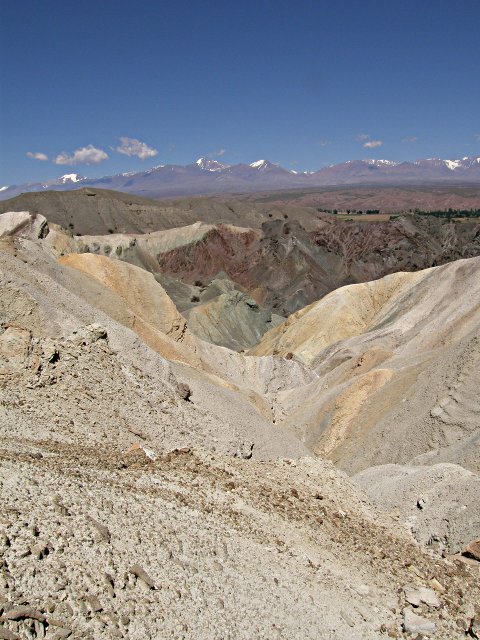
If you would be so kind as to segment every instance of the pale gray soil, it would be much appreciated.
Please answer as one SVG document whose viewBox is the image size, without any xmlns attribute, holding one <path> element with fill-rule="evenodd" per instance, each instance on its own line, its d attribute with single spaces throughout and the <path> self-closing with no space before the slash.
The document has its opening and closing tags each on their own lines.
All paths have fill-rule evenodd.
<svg viewBox="0 0 480 640">
<path fill-rule="evenodd" d="M 448 553 L 460 553 L 471 541 L 477 537 L 480 530 L 480 510 L 479 506 L 480 486 L 480 477 L 457 465 L 444 463 L 431 466 L 416 466 L 384 465 L 367 469 L 352 477 L 380 507 L 390 512 L 398 513 L 401 519 L 407 523 L 415 537 L 420 543 Z"/>
<path fill-rule="evenodd" d="M 260 463 L 186 451 L 170 454 L 151 462 L 140 452 L 121 454 L 107 442 L 102 446 L 56 444 L 50 436 L 41 444 L 19 439 L 1 452 L 2 494 L 5 498 L 0 510 L 4 564 L 0 572 L 1 605 L 5 627 L 24 637 L 59 637 L 57 628 L 66 629 L 73 638 L 252 638 L 343 638 L 369 639 L 401 635 L 403 586 L 430 587 L 433 576 L 446 591 L 439 594 L 442 610 L 422 605 L 418 611 L 437 625 L 436 638 L 449 639 L 465 637 L 456 620 L 469 625 L 479 601 L 478 570 L 429 556 L 387 519 L 382 518 L 350 482 L 326 462 L 304 460 L 293 466 L 284 462 Z M 44 622 L 8 620 L 9 611 L 24 604 L 45 616 Z"/>
<path fill-rule="evenodd" d="M 46 236 L 42 218 L 29 219 L 2 219 L 0 247 L 0 638 L 9 640 L 47 638 L 155 640 L 159 638 L 329 640 L 419 637 L 405 628 L 431 628 L 440 640 L 475 637 L 480 621 L 480 563 L 450 554 L 480 534 L 478 476 L 452 464 L 430 465 L 420 438 L 410 443 L 409 454 L 417 466 L 372 467 L 353 480 L 327 460 L 317 457 L 302 433 L 301 420 L 319 400 L 322 369 L 315 371 L 297 357 L 246 356 L 195 338 L 154 276 L 137 267 L 99 256 L 58 261 L 58 245 Z M 424 408 L 435 422 L 421 423 L 434 434 L 439 418 L 445 426 L 467 422 L 471 438 L 476 408 L 473 383 L 476 369 L 475 314 L 457 302 L 458 321 L 444 352 L 436 345 L 443 358 L 421 380 L 412 398 L 436 398 Z M 449 455 L 461 445 L 468 448 L 461 437 L 438 445 L 439 455 Z M 446 387 L 459 397 L 463 413 L 437 396 Z M 351 395 L 344 407 L 360 416 L 358 397 Z M 423 340 L 414 330 L 405 344 L 414 351 Z M 377 351 L 368 371 L 384 363 Z M 453 353 L 451 373 L 440 368 Z M 288 398 L 295 406 L 287 421 Z M 351 420 L 348 412 L 337 419 Z"/>
</svg>

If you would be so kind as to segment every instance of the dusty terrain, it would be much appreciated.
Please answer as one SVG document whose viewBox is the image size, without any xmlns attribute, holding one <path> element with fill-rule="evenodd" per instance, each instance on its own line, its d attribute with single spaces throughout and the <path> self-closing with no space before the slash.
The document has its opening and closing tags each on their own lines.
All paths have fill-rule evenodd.
<svg viewBox="0 0 480 640">
<path fill-rule="evenodd" d="M 471 623 L 480 594 L 474 570 L 461 563 L 431 557 L 398 529 L 398 525 L 375 509 L 349 481 L 325 462 L 305 459 L 293 466 L 281 461 L 263 464 L 190 451 L 173 452 L 152 462 L 134 454 L 123 454 L 108 442 L 102 447 L 22 441 L 2 452 L 2 489 L 6 498 L 1 509 L 4 542 L 2 581 L 4 626 L 21 637 L 128 638 L 137 639 L 167 637 L 200 638 L 377 638 L 400 636 L 404 608 L 414 611 L 405 598 L 404 587 L 437 587 L 440 607 L 423 604 L 415 610 L 436 627 L 435 638 L 461 638 Z M 21 606 L 30 611 L 15 616 Z"/>
<path fill-rule="evenodd" d="M 299 401 L 299 390 L 283 392 L 276 404 L 306 442 L 319 453 L 326 454 L 351 473 L 369 466 L 391 462 L 406 463 L 421 455 L 431 462 L 455 461 L 478 473 L 480 434 L 478 430 L 478 394 L 480 319 L 480 259 L 474 258 L 415 273 L 398 273 L 373 282 L 341 288 L 293 315 L 286 322 L 271 330 L 250 353 L 257 356 L 270 354 L 284 356 L 289 353 L 298 361 L 312 368 L 320 376 L 301 393 L 314 398 L 305 408 Z"/>
<path fill-rule="evenodd" d="M 263 203 L 258 204 L 234 200 L 222 202 L 209 198 L 188 199 L 156 202 L 118 193 L 98 190 L 92 197 L 85 189 L 67 193 L 53 192 L 23 195 L 2 204 L 44 215 L 49 221 L 71 231 L 75 242 L 63 236 L 57 250 L 64 253 L 85 251 L 129 262 L 152 272 L 182 312 L 188 310 L 203 339 L 211 339 L 201 316 L 225 317 L 225 309 L 240 305 L 236 311 L 239 322 L 244 318 L 256 329 L 251 333 L 226 331 L 221 345 L 238 349 L 251 347 L 271 321 L 264 313 L 269 311 L 275 316 L 285 317 L 343 285 L 373 280 L 398 271 L 416 271 L 459 259 L 480 255 L 480 223 L 456 224 L 444 220 L 408 215 L 390 221 L 365 223 L 342 221 L 311 208 Z M 213 303 L 212 290 L 204 291 L 213 281 L 220 279 L 232 281 L 228 297 Z M 235 291 L 243 293 L 259 306 L 259 314 L 240 296 Z"/>
<path fill-rule="evenodd" d="M 211 282 L 221 279 L 230 281 L 230 288 L 244 293 L 263 310 L 285 317 L 330 292 L 346 284 L 369 281 L 397 271 L 415 271 L 460 258 L 480 255 L 480 224 L 456 225 L 434 219 L 406 216 L 390 222 L 365 224 L 340 222 L 332 216 L 323 215 L 310 222 L 311 230 L 307 231 L 300 223 L 278 218 L 263 223 L 260 229 L 221 224 L 196 223 L 183 227 L 139 235 L 112 234 L 105 236 L 74 236 L 77 246 L 63 251 L 86 251 L 136 264 L 152 272 L 182 311 L 202 307 L 190 313 L 197 319 L 204 313 L 225 317 L 225 303 L 213 307 Z M 248 341 L 223 341 L 224 346 L 247 349 L 268 327 L 269 317 L 265 316 L 261 327 L 260 317 L 250 311 L 244 298 L 238 298 L 243 314 L 259 331 Z M 208 339 L 208 332 L 203 331 L 201 337 Z M 239 312 L 235 321 L 242 322 Z"/>
<path fill-rule="evenodd" d="M 195 197 L 155 200 L 131 194 L 103 189 L 78 189 L 70 192 L 55 191 L 25 193 L 11 199 L 0 201 L 0 213 L 11 211 L 29 211 L 34 214 L 40 214 L 47 218 L 50 223 L 56 223 L 78 235 L 104 235 L 110 233 L 146 233 L 190 225 L 199 221 L 209 224 L 238 224 L 240 220 L 243 227 L 260 228 L 263 222 L 286 215 L 307 225 L 312 216 L 312 209 L 303 207 L 292 207 L 284 208 L 269 204 L 255 204 L 240 201 L 231 197 L 224 201 L 209 197 Z"/>
<path fill-rule="evenodd" d="M 310 207 L 341 211 L 352 210 L 362 211 L 375 209 L 385 213 L 395 214 L 412 211 L 419 209 L 425 211 L 433 210 L 464 209 L 480 209 L 480 188 L 476 185 L 450 185 L 446 186 L 436 185 L 412 186 L 349 186 L 325 187 L 321 189 L 281 191 L 251 194 L 240 196 L 241 200 L 256 203 Z"/>
<path fill-rule="evenodd" d="M 0 453 L 1 493 L 0 638 L 335 638 L 432 637 L 446 639 L 480 636 L 479 562 L 459 554 L 480 535 L 478 476 L 478 339 L 480 318 L 479 257 L 417 272 L 393 274 L 375 282 L 346 286 L 310 305 L 268 331 L 247 354 L 218 345 L 231 329 L 215 337 L 212 326 L 223 316 L 211 309 L 224 296 L 242 292 L 223 282 L 208 286 L 177 282 L 197 288 L 203 298 L 182 316 L 153 270 L 120 258 L 115 248 L 131 241 L 113 237 L 110 251 L 85 252 L 95 239 L 78 238 L 34 214 L 0 216 Z M 189 245 L 199 226 L 183 235 L 177 231 L 144 239 L 174 250 Z M 203 306 L 203 330 L 211 333 L 209 343 L 194 332 L 194 312 Z M 227 231 L 241 237 L 257 231 Z"/>
</svg>

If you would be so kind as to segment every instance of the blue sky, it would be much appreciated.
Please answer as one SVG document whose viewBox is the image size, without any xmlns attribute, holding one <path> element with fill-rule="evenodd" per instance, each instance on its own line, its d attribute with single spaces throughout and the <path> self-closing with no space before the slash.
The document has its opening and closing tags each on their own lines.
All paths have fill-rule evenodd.
<svg viewBox="0 0 480 640">
<path fill-rule="evenodd" d="M 92 177 L 168 163 L 186 164 L 207 155 L 232 163 L 266 158 L 290 168 L 309 170 L 349 159 L 373 157 L 397 160 L 437 157 L 451 158 L 480 154 L 480 3 L 476 0 L 412 0 L 263 1 L 204 1 L 42 0 L 12 0 L 2 3 L 1 40 L 0 185 L 49 179 L 73 171 Z"/>
</svg>

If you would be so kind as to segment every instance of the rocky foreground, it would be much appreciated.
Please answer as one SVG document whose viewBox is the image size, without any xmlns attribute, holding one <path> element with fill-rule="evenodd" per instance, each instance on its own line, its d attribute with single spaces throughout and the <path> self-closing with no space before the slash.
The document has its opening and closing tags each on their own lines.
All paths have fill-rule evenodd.
<svg viewBox="0 0 480 640">
<path fill-rule="evenodd" d="M 402 637 L 402 626 L 415 634 L 430 630 L 439 638 L 459 638 L 478 631 L 476 605 L 479 601 L 478 567 L 470 567 L 459 559 L 436 559 L 422 550 L 392 518 L 381 515 L 347 478 L 326 461 L 308 459 L 258 463 L 184 448 L 152 459 L 140 449 L 122 450 L 108 441 L 101 447 L 34 439 L 5 442 L 1 455 L 3 504 L 1 509 L 3 558 L 1 577 L 2 638 L 180 638 L 365 638 Z"/>
<path fill-rule="evenodd" d="M 0 638 L 333 638 L 474 638 L 480 636 L 479 492 L 475 456 L 477 403 L 470 384 L 477 379 L 476 342 L 479 301 L 476 292 L 480 262 L 475 259 L 391 280 L 389 284 L 347 290 L 340 302 L 356 321 L 340 336 L 321 319 L 327 300 L 271 330 L 248 356 L 201 340 L 150 272 L 121 260 L 73 251 L 70 236 L 38 216 L 18 213 L 0 217 L 0 453 L 1 495 Z M 352 479 L 330 461 L 313 454 L 321 449 L 346 469 L 351 462 L 351 438 L 360 449 L 380 451 L 382 439 L 389 454 L 367 457 Z M 451 321 L 442 333 L 428 331 L 428 318 L 438 306 Z M 390 426 L 396 419 L 410 439 L 408 447 L 399 447 Z M 448 289 L 461 292 L 460 282 L 468 295 L 456 295 L 456 316 L 448 310 Z M 414 308 L 431 291 L 436 294 L 417 316 Z M 379 434 L 364 415 L 384 419 Z M 395 388 L 393 405 L 387 406 L 381 394 Z M 455 373 L 456 388 L 445 371 L 447 360 Z M 404 410 L 405 393 L 415 404 Z M 408 425 L 424 405 L 425 414 Z M 419 385 L 412 372 L 424 373 Z"/>
</svg>

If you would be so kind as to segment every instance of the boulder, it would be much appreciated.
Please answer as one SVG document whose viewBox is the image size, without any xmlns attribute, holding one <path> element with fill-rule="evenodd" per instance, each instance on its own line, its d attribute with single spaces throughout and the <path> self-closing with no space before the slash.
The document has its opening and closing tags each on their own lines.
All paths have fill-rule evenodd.
<svg viewBox="0 0 480 640">
<path fill-rule="evenodd" d="M 407 586 L 404 588 L 405 598 L 409 603 L 418 608 L 422 602 L 430 607 L 439 608 L 441 603 L 434 590 L 424 587 Z"/>
<path fill-rule="evenodd" d="M 407 633 L 432 634 L 436 632 L 436 624 L 423 617 L 419 616 L 409 609 L 405 608 L 403 612 L 404 621 L 403 623 L 404 631 Z"/>
<path fill-rule="evenodd" d="M 7 212 L 0 215 L 0 237 L 14 236 L 27 238 L 33 240 L 46 237 L 49 231 L 48 224 L 46 218 L 39 214 L 33 214 L 27 211 L 20 211 L 16 212 Z"/>
<path fill-rule="evenodd" d="M 471 558 L 480 562 L 480 538 L 470 543 L 464 550 L 462 555 Z"/>
<path fill-rule="evenodd" d="M 14 620 L 33 619 L 41 622 L 45 622 L 45 616 L 41 612 L 36 610 L 31 607 L 27 606 L 18 606 L 11 609 L 4 614 L 4 618 L 7 620 Z"/>
</svg>

